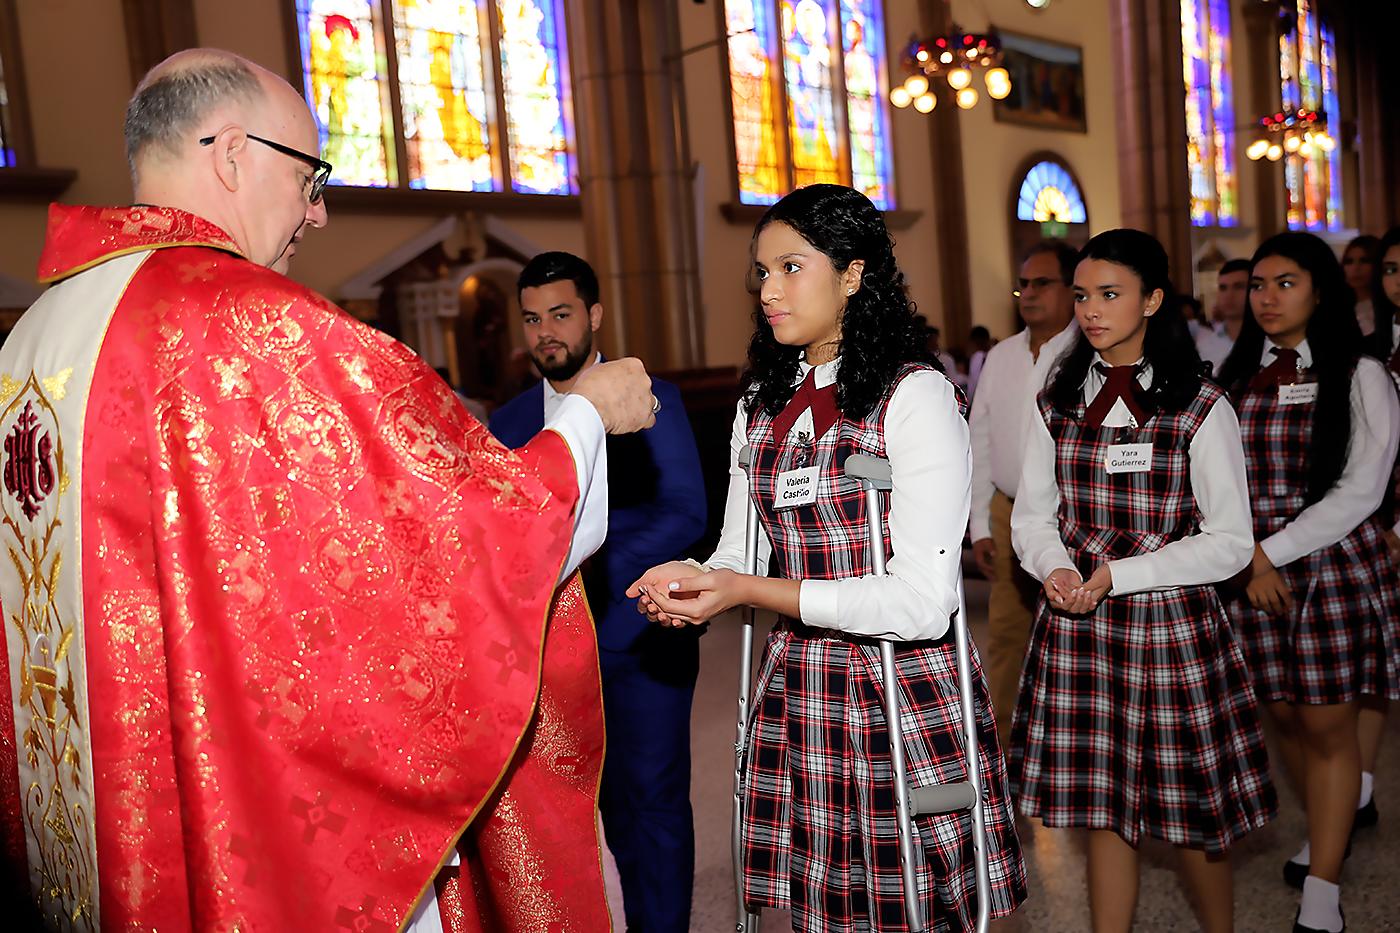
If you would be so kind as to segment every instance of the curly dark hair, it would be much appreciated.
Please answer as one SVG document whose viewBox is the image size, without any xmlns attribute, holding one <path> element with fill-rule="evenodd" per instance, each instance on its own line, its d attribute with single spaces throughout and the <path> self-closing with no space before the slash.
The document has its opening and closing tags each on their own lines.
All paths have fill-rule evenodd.
<svg viewBox="0 0 1400 933">
<path fill-rule="evenodd" d="M 1330 245 L 1310 233 L 1290 231 L 1275 235 L 1261 244 L 1252 258 L 1251 269 L 1266 257 L 1288 258 L 1309 274 L 1318 305 L 1307 323 L 1306 337 L 1313 359 L 1312 369 L 1319 386 L 1308 455 L 1309 480 L 1306 500 L 1309 505 L 1319 502 L 1339 479 L 1347 462 L 1352 419 L 1351 384 L 1358 361 L 1367 347 L 1355 315 L 1355 296 Z M 1249 381 L 1260 368 L 1266 336 L 1254 316 L 1254 274 L 1251 270 L 1250 299 L 1238 339 L 1221 368 L 1218 380 L 1238 399 L 1247 389 Z"/>
<path fill-rule="evenodd" d="M 1152 383 L 1146 394 L 1149 404 L 1155 409 L 1171 412 L 1181 411 L 1195 399 L 1200 390 L 1204 367 L 1176 300 L 1169 274 L 1168 257 L 1162 245 L 1151 235 L 1135 229 L 1114 229 L 1095 235 L 1079 253 L 1079 261 L 1102 260 L 1123 266 L 1140 281 L 1143 297 L 1162 289 L 1164 297 L 1156 313 L 1148 318 L 1143 347 L 1144 360 L 1152 367 Z M 1072 416 L 1082 401 L 1083 386 L 1096 351 L 1081 330 L 1069 351 L 1062 357 L 1046 391 L 1051 402 L 1061 413 Z"/>
<path fill-rule="evenodd" d="M 908 296 L 905 277 L 899 268 L 882 214 L 865 195 L 845 185 L 813 184 L 795 190 L 768 208 L 754 229 L 751 253 L 762 230 L 771 224 L 784 223 L 827 258 L 838 275 L 860 259 L 864 264 L 859 287 L 847 301 L 841 316 L 840 365 L 837 377 L 837 404 L 844 416 L 859 420 L 871 412 L 904 363 L 924 363 L 943 371 L 929 350 L 924 329 L 916 318 L 916 306 Z M 755 330 L 751 340 L 743 383 L 747 409 L 760 408 L 773 416 L 780 412 L 793 395 L 803 348 L 779 344 L 758 302 L 754 311 Z M 758 292 L 751 269 L 749 278 L 750 292 Z"/>
</svg>

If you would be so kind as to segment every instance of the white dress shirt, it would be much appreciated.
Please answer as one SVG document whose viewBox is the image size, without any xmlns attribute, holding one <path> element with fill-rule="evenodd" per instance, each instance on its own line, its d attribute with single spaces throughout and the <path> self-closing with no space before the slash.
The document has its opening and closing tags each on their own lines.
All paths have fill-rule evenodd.
<svg viewBox="0 0 1400 933">
<path fill-rule="evenodd" d="M 543 430 L 554 431 L 565 441 L 572 456 L 580 495 L 574 515 L 574 531 L 569 551 L 558 581 L 561 586 L 603 543 L 607 533 L 608 509 L 606 434 L 601 417 L 592 404 L 581 396 L 555 393 L 553 404 L 547 399 L 552 388 L 546 379 L 544 385 L 546 396 L 546 419 Z M 405 933 L 441 933 L 443 928 L 434 888 L 431 883 L 405 929 Z M 460 855 L 454 850 L 445 865 L 459 865 Z"/>
<path fill-rule="evenodd" d="M 967 522 L 971 467 L 967 424 L 958 410 L 954 388 L 943 375 L 929 369 L 906 376 L 895 390 L 884 415 L 885 443 L 894 478 L 888 522 L 893 554 L 887 565 L 887 575 L 833 580 L 802 580 L 798 604 L 802 623 L 855 634 L 909 640 L 938 638 L 946 632 L 952 613 L 960 607 L 962 536 Z M 748 504 L 748 479 L 738 464 L 738 453 L 747 442 L 747 413 L 741 401 L 734 421 L 731 438 L 730 479 L 722 532 L 716 550 L 705 565 L 743 572 L 745 527 Z M 838 361 L 818 366 L 815 384 L 819 389 L 835 382 Z M 759 535 L 758 573 L 765 576 L 772 547 L 768 535 Z M 809 410 L 794 423 L 793 432 L 813 431 Z M 812 368 L 802 362 L 799 380 Z"/>
<path fill-rule="evenodd" d="M 1376 324 L 1375 319 L 1374 304 L 1372 298 L 1357 300 L 1355 307 L 1355 314 L 1360 328 L 1364 336 L 1369 336 L 1374 332 Z"/>
<path fill-rule="evenodd" d="M 1208 327 L 1200 327 L 1195 332 L 1195 342 L 1198 353 L 1202 359 L 1210 364 L 1212 368 L 1212 373 L 1218 373 L 1222 364 L 1233 348 L 1234 342 L 1227 334 Z"/>
<path fill-rule="evenodd" d="M 1210 584 L 1227 579 L 1248 565 L 1253 554 L 1253 533 L 1243 450 L 1238 419 L 1229 403 L 1224 399 L 1214 404 L 1189 443 L 1191 489 L 1202 516 L 1198 532 L 1168 544 L 1151 553 L 1109 561 L 1113 595 Z M 1020 488 L 1012 513 L 1012 542 L 1024 568 L 1042 582 L 1057 568 L 1078 570 L 1061 538 L 1059 523 L 1060 492 L 1056 471 L 1056 447 L 1045 420 L 1037 415 L 1029 428 Z M 1118 398 L 1102 424 L 1109 427 L 1127 427 L 1132 416 L 1123 400 Z M 1084 402 L 1089 405 L 1103 387 L 1105 377 L 1092 365 L 1084 385 Z M 1151 386 L 1151 367 L 1137 377 L 1144 388 Z"/>
<path fill-rule="evenodd" d="M 1340 477 L 1320 501 L 1304 509 L 1289 523 L 1259 544 L 1274 567 L 1281 567 L 1308 554 L 1341 541 L 1380 507 L 1390 482 L 1400 439 L 1400 403 L 1386 367 L 1373 358 L 1364 355 L 1358 362 L 1350 388 L 1351 424 L 1347 462 Z M 1296 347 L 1302 367 L 1312 366 L 1312 354 L 1305 339 Z M 1260 365 L 1272 363 L 1274 343 L 1266 337 Z"/>
<path fill-rule="evenodd" d="M 1029 331 L 1024 330 L 994 346 L 988 353 L 982 368 L 981 385 L 971 407 L 971 435 L 973 458 L 973 472 L 970 529 L 972 541 L 990 537 L 990 508 L 994 492 L 998 489 L 1009 498 L 1016 498 L 1022 467 L 1022 455 L 1029 421 L 1034 411 L 1034 398 L 1043 388 L 1060 355 L 1070 346 L 1078 333 L 1077 324 L 1072 323 L 1041 346 L 1038 356 L 1031 355 Z"/>
</svg>

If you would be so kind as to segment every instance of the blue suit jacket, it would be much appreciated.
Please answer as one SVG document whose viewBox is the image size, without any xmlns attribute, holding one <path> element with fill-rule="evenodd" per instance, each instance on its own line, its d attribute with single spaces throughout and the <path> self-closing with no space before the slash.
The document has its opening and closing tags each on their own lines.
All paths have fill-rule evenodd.
<svg viewBox="0 0 1400 933">
<path fill-rule="evenodd" d="M 624 590 L 651 566 L 681 557 L 702 536 L 707 518 L 704 487 L 696 443 L 677 387 L 653 377 L 652 390 L 662 406 L 653 428 L 631 435 L 610 435 L 607 440 L 609 511 L 607 541 L 585 568 L 585 585 L 596 622 L 600 647 L 616 651 L 628 650 L 650 623 L 636 611 L 635 601 L 627 598 Z M 498 409 L 489 419 L 489 429 L 503 444 L 514 449 L 524 445 L 543 429 L 543 383 L 538 383 Z"/>
</svg>

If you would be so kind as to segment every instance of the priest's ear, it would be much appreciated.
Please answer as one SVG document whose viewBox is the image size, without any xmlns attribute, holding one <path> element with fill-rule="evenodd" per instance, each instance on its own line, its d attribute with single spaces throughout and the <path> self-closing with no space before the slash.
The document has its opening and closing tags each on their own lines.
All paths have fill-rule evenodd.
<svg viewBox="0 0 1400 933">
<path fill-rule="evenodd" d="M 207 145 L 215 174 L 224 188 L 231 192 L 239 190 L 241 183 L 238 160 L 246 153 L 249 140 L 245 130 L 230 124 L 212 137 L 206 137 L 209 141 Z M 200 139 L 201 144 L 205 144 L 205 139 Z"/>
</svg>

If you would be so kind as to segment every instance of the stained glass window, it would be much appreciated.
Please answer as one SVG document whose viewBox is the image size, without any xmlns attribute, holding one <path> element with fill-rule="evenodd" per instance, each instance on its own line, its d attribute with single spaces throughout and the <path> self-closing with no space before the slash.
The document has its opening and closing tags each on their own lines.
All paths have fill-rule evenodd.
<svg viewBox="0 0 1400 933">
<path fill-rule="evenodd" d="M 1087 212 L 1082 195 L 1070 172 L 1064 165 L 1049 160 L 1038 162 L 1028 171 L 1020 186 L 1017 207 L 1017 218 L 1024 221 L 1070 223 L 1087 223 Z"/>
<path fill-rule="evenodd" d="M 1237 224 L 1234 115 L 1231 70 L 1231 34 L 1229 0 L 1181 0 L 1181 17 L 1183 64 L 1186 98 L 1187 152 L 1190 183 L 1192 224 L 1199 225 L 1233 226 Z"/>
<path fill-rule="evenodd" d="M 0 61 L 0 168 L 12 167 L 16 166 L 16 159 L 11 138 L 9 100 L 5 78 L 3 61 Z"/>
<path fill-rule="evenodd" d="M 577 194 L 573 125 L 568 88 L 562 0 L 295 0 L 306 95 L 320 123 L 323 156 L 335 166 L 331 183 L 360 186 L 560 194 Z"/>
<path fill-rule="evenodd" d="M 1297 30 L 1280 38 L 1280 73 L 1284 109 L 1303 108 L 1320 111 L 1327 117 L 1330 133 L 1335 137 L 1340 122 L 1335 45 L 1332 30 L 1322 23 L 1311 0 L 1297 0 Z M 1294 154 L 1285 159 L 1288 225 L 1294 229 L 1331 230 L 1343 227 L 1341 164 L 1339 154 L 1314 146 L 1310 155 Z"/>
<path fill-rule="evenodd" d="M 297 0 L 306 98 L 319 119 L 322 156 L 335 166 L 333 182 L 361 186 L 393 186 L 398 182 L 392 123 L 388 111 L 389 93 L 382 25 L 376 5 L 369 0 Z"/>
<path fill-rule="evenodd" d="M 572 119 L 563 81 L 566 70 L 562 0 L 497 0 L 501 31 L 500 55 L 510 139 L 510 162 L 516 190 L 529 193 L 566 194 L 576 193 L 574 157 L 571 145 Z"/>
<path fill-rule="evenodd" d="M 725 13 L 739 196 L 741 203 L 772 204 L 793 187 L 818 182 L 848 183 L 864 192 L 880 209 L 894 208 L 888 122 L 886 62 L 882 0 L 725 0 Z"/>
</svg>

